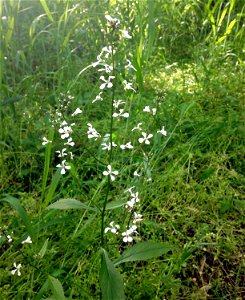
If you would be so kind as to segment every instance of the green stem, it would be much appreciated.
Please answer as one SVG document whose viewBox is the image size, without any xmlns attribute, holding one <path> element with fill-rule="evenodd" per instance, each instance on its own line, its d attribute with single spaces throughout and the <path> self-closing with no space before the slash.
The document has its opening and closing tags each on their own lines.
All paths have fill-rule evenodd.
<svg viewBox="0 0 245 300">
<path fill-rule="evenodd" d="M 110 174 L 108 177 L 107 188 L 102 210 L 101 215 L 101 247 L 104 248 L 104 242 L 105 244 L 104 237 L 104 227 L 105 216 L 106 206 L 110 189 L 111 183 Z M 113 111 L 114 109 L 113 104 L 115 93 L 115 86 L 114 84 L 112 88 L 111 107 L 110 127 L 110 144 L 109 163 L 108 163 L 110 166 L 112 159 L 113 151 L 112 142 L 113 122 Z M 112 31 L 111 39 L 112 55 L 112 61 L 113 71 L 112 75 L 115 76 L 115 64 L 114 57 L 113 38 L 113 33 Z M 116 83 L 116 77 L 114 80 L 115 80 Z"/>
</svg>

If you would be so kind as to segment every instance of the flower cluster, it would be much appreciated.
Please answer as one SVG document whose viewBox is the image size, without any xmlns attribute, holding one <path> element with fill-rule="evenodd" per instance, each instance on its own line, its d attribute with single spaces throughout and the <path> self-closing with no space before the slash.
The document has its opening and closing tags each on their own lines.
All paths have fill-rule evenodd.
<svg viewBox="0 0 245 300">
<path fill-rule="evenodd" d="M 75 146 L 75 143 L 72 138 L 73 128 L 76 124 L 74 122 L 70 123 L 65 119 L 65 115 L 67 115 L 70 108 L 71 103 L 74 98 L 68 92 L 67 96 L 61 93 L 60 98 L 58 103 L 58 107 L 55 112 L 54 117 L 52 121 L 52 127 L 58 127 L 58 131 L 60 138 L 63 143 L 63 147 L 59 150 L 56 151 L 57 155 L 62 161 L 56 167 L 60 168 L 61 174 L 65 174 L 67 170 L 72 169 L 67 161 L 67 159 L 73 160 L 74 156 L 73 152 L 72 152 L 71 148 Z M 78 107 L 71 113 L 71 117 L 73 118 L 82 113 L 82 110 Z M 43 137 L 42 145 L 46 145 L 49 143 L 53 143 L 45 137 Z"/>
</svg>

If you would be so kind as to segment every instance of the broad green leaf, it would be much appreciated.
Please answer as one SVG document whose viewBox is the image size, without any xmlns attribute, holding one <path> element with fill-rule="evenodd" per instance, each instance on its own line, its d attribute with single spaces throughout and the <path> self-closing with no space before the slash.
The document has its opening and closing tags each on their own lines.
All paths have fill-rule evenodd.
<svg viewBox="0 0 245 300">
<path fill-rule="evenodd" d="M 9 195 L 8 194 L 5 198 L 1 199 L 0 198 L 0 202 L 3 201 L 7 202 L 13 207 L 14 207 L 23 221 L 24 224 L 26 228 L 26 231 L 31 235 L 29 236 L 33 236 L 33 229 L 31 223 L 27 214 L 25 210 L 21 205 L 19 199 L 16 198 Z"/>
<path fill-rule="evenodd" d="M 136 244 L 130 248 L 125 251 L 124 252 L 121 256 L 114 261 L 115 266 L 125 262 L 143 260 L 145 260 L 157 257 L 162 255 L 168 252 L 169 251 L 174 249 L 173 245 L 159 243 L 159 242 L 158 242 L 147 241 Z"/>
<path fill-rule="evenodd" d="M 124 204 L 125 206 L 125 199 L 124 201 L 120 200 L 117 200 L 113 201 L 107 204 L 106 206 L 106 210 L 111 210 L 122 207 Z"/>
<path fill-rule="evenodd" d="M 49 275 L 48 278 L 50 287 L 53 293 L 56 300 L 66 300 L 66 298 L 64 294 L 63 288 L 59 280 L 58 279 L 53 277 Z"/>
<path fill-rule="evenodd" d="M 124 287 L 122 278 L 120 274 L 114 266 L 112 262 L 109 258 L 107 253 L 103 248 L 102 250 L 102 260 L 100 274 L 100 278 L 102 295 L 102 299 L 105 300 L 124 300 L 125 298 L 124 291 Z"/>
<path fill-rule="evenodd" d="M 46 209 L 57 209 L 61 210 L 74 209 L 84 209 L 92 211 L 97 211 L 97 209 L 90 207 L 75 199 L 62 199 L 48 206 Z"/>
</svg>

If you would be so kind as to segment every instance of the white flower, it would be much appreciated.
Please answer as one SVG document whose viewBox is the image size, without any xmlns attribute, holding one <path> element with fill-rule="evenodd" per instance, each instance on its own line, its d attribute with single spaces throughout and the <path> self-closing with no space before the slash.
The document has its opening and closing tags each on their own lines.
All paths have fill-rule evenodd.
<svg viewBox="0 0 245 300">
<path fill-rule="evenodd" d="M 67 166 L 66 160 L 63 160 L 60 165 L 59 163 L 56 167 L 61 168 L 61 173 L 62 175 L 66 173 L 66 170 L 72 169 L 71 168 L 68 164 Z"/>
<path fill-rule="evenodd" d="M 145 112 L 151 113 L 152 111 L 153 117 L 156 113 L 157 109 L 155 108 L 150 109 L 150 107 L 148 106 L 144 106 L 146 107 L 142 110 Z"/>
<path fill-rule="evenodd" d="M 132 210 L 135 204 L 136 203 L 140 202 L 140 200 L 138 196 L 138 192 L 134 193 L 133 194 L 130 190 L 131 198 L 132 196 L 131 200 L 127 201 L 126 205 L 125 206 L 127 209 Z"/>
<path fill-rule="evenodd" d="M 142 215 L 135 212 L 134 213 L 134 217 L 133 224 L 137 224 L 135 223 L 142 221 L 143 219 L 142 220 Z"/>
<path fill-rule="evenodd" d="M 11 236 L 9 235 L 7 235 L 8 243 L 11 243 L 13 240 Z"/>
<path fill-rule="evenodd" d="M 120 229 L 120 226 L 115 224 L 114 226 L 114 223 L 116 222 L 113 221 L 109 223 L 110 227 L 106 227 L 104 232 L 107 233 L 109 231 L 115 234 L 118 234 L 118 229 Z"/>
<path fill-rule="evenodd" d="M 113 67 L 107 64 L 103 64 L 104 68 L 98 69 L 99 72 L 105 71 L 107 73 L 111 73 L 113 71 Z"/>
<path fill-rule="evenodd" d="M 61 128 L 58 130 L 61 135 L 61 139 L 69 138 L 70 133 L 72 132 L 72 128 L 69 126 L 64 126 L 64 128 Z"/>
<path fill-rule="evenodd" d="M 130 36 L 127 30 L 120 30 L 122 33 L 122 37 L 125 38 L 130 39 L 133 37 L 131 36 Z"/>
<path fill-rule="evenodd" d="M 72 116 L 74 116 L 83 112 L 82 111 L 80 108 L 77 108 L 73 114 L 72 112 Z"/>
<path fill-rule="evenodd" d="M 126 192 L 130 192 L 128 193 L 132 194 L 132 190 L 136 187 L 134 186 L 131 187 L 126 190 L 124 191 Z"/>
<path fill-rule="evenodd" d="M 102 136 L 95 130 L 97 129 L 94 129 L 90 123 L 87 124 L 88 126 L 89 127 L 87 132 L 88 136 L 89 139 L 94 138 L 96 140 L 98 140 L 96 139 Z"/>
<path fill-rule="evenodd" d="M 132 83 L 128 83 L 125 79 L 123 82 L 124 88 L 126 90 L 132 90 L 135 92 L 137 91 L 132 87 Z"/>
<path fill-rule="evenodd" d="M 109 174 L 112 181 L 116 180 L 115 179 L 115 175 L 116 176 L 120 173 L 117 171 L 112 171 L 112 169 L 111 165 L 108 165 L 107 168 L 108 171 L 103 171 L 103 175 L 105 176 L 109 176 Z"/>
<path fill-rule="evenodd" d="M 115 101 L 114 99 L 113 103 L 113 107 L 117 108 L 116 109 L 121 105 L 125 103 L 126 102 L 124 102 L 121 100 Z"/>
<path fill-rule="evenodd" d="M 134 171 L 133 175 L 136 177 L 140 177 L 140 173 L 139 175 L 137 171 L 138 170 Z"/>
<path fill-rule="evenodd" d="M 15 269 L 14 268 L 11 272 L 12 276 L 13 274 L 14 276 L 17 271 L 17 275 L 20 276 L 21 276 L 20 267 L 21 269 L 21 264 L 16 265 L 15 261 L 13 264 L 13 265 Z"/>
<path fill-rule="evenodd" d="M 165 136 L 167 135 L 167 133 L 164 128 L 164 127 L 163 125 L 162 129 L 157 131 L 157 133 L 160 133 Z"/>
<path fill-rule="evenodd" d="M 113 18 L 109 15 L 105 15 L 105 17 L 112 27 L 113 26 L 118 26 L 120 24 L 120 20 L 116 18 Z"/>
<path fill-rule="evenodd" d="M 135 72 L 136 70 L 134 66 L 133 66 L 130 60 L 126 59 L 127 63 L 129 63 L 125 66 L 125 70 L 126 69 L 132 68 Z"/>
<path fill-rule="evenodd" d="M 73 147 L 75 144 L 72 140 L 72 139 L 73 138 L 69 137 L 67 142 L 65 143 L 64 144 L 64 145 L 68 145 Z"/>
<path fill-rule="evenodd" d="M 120 147 L 122 150 L 127 149 L 133 149 L 133 144 L 132 146 L 131 142 L 126 143 L 125 145 L 121 144 L 123 145 L 120 145 Z"/>
<path fill-rule="evenodd" d="M 114 76 L 109 76 L 107 80 L 106 80 L 104 76 L 100 76 L 100 79 L 105 82 L 100 85 L 100 89 L 103 89 L 107 87 L 107 88 L 111 88 L 113 85 L 113 84 L 110 80 L 114 79 L 116 77 Z"/>
<path fill-rule="evenodd" d="M 144 106 L 146 107 L 142 110 L 145 112 L 151 112 L 150 107 L 148 106 Z"/>
<path fill-rule="evenodd" d="M 152 108 L 152 111 L 153 117 L 156 113 L 157 109 L 156 108 Z"/>
<path fill-rule="evenodd" d="M 102 143 L 101 145 L 102 147 L 103 145 L 102 150 L 106 150 L 110 151 L 111 149 L 111 143 L 107 144 L 106 143 Z M 115 147 L 117 147 L 117 143 L 116 145 L 113 141 L 112 144 L 112 146 Z"/>
<path fill-rule="evenodd" d="M 57 154 L 58 152 L 58 157 L 62 157 L 67 156 L 67 153 L 65 152 L 66 150 L 66 148 L 64 148 L 60 151 L 56 151 Z"/>
<path fill-rule="evenodd" d="M 52 141 L 47 139 L 46 137 L 43 137 L 43 140 L 42 145 L 45 145 L 49 143 L 52 143 Z"/>
<path fill-rule="evenodd" d="M 27 243 L 30 244 L 32 243 L 31 237 L 29 236 L 26 238 L 27 239 L 21 242 L 23 244 Z"/>
<path fill-rule="evenodd" d="M 93 103 L 97 101 L 102 101 L 103 99 L 101 96 L 101 94 L 104 92 L 100 92 L 92 102 Z"/>
<path fill-rule="evenodd" d="M 150 143 L 149 139 L 153 137 L 152 133 L 151 135 L 150 133 L 147 137 L 147 133 L 143 132 L 142 131 L 143 138 L 140 138 L 138 139 L 139 143 L 143 143 L 144 142 L 146 144 L 150 144 Z"/>
<path fill-rule="evenodd" d="M 141 127 L 142 123 L 138 123 L 136 127 L 134 127 L 131 131 L 137 130 L 141 131 L 142 130 Z"/>
<path fill-rule="evenodd" d="M 116 118 L 117 116 L 118 118 L 121 117 L 128 118 L 129 117 L 129 113 L 125 113 L 123 112 L 124 110 L 123 109 L 119 109 L 119 111 L 117 114 L 115 111 L 115 114 L 114 112 L 112 116 Z"/>
<path fill-rule="evenodd" d="M 137 233 L 136 228 L 137 230 L 137 226 L 136 225 L 132 225 L 129 229 L 122 233 L 122 236 L 124 236 L 123 240 L 125 243 L 128 242 L 132 242 L 133 240 L 134 239 L 130 236 L 134 233 Z"/>
</svg>

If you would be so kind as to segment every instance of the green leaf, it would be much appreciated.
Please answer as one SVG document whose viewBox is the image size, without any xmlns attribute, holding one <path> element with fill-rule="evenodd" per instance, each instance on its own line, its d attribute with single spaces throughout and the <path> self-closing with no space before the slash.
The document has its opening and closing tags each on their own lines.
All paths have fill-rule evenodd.
<svg viewBox="0 0 245 300">
<path fill-rule="evenodd" d="M 46 239 L 42 247 L 38 253 L 38 257 L 41 258 L 43 258 L 46 252 L 48 244 L 48 239 Z"/>
<path fill-rule="evenodd" d="M 53 277 L 49 275 L 48 278 L 50 287 L 53 293 L 56 300 L 66 300 L 66 298 L 64 294 L 63 288 L 59 280 L 58 279 Z"/>
<path fill-rule="evenodd" d="M 50 20 L 50 21 L 54 22 L 54 20 L 51 13 L 45 0 L 40 0 L 41 5 L 42 5 L 45 12 Z"/>
<path fill-rule="evenodd" d="M 121 256 L 114 261 L 115 266 L 125 262 L 142 260 L 146 260 L 148 259 L 157 257 L 162 255 L 168 252 L 169 251 L 175 249 L 172 245 L 149 241 L 147 241 L 136 244 L 130 248 L 125 251 L 124 252 Z"/>
<path fill-rule="evenodd" d="M 112 262 L 109 258 L 107 253 L 103 248 L 102 251 L 102 260 L 100 274 L 100 278 L 102 295 L 102 299 L 105 300 L 124 300 L 125 298 L 123 281 L 121 276 L 120 274 L 114 266 Z"/>
<path fill-rule="evenodd" d="M 120 200 L 116 200 L 114 201 L 113 201 L 107 204 L 106 206 L 106 210 L 111 210 L 122 207 L 126 203 L 124 199 L 124 201 Z"/>
<path fill-rule="evenodd" d="M 51 183 L 49 187 L 48 192 L 43 204 L 42 203 L 43 208 L 47 208 L 46 207 L 52 200 L 54 194 L 59 182 L 62 175 L 61 174 L 60 169 L 57 169 L 55 174 L 52 179 Z"/>
<path fill-rule="evenodd" d="M 74 209 L 84 209 L 92 211 L 97 211 L 97 209 L 90 207 L 75 199 L 71 199 L 67 198 L 69 199 L 61 199 L 54 203 L 48 206 L 46 209 L 57 209 L 61 210 Z"/>
<path fill-rule="evenodd" d="M 33 237 L 34 234 L 33 233 L 34 231 L 29 218 L 25 210 L 21 205 L 19 199 L 16 198 L 9 195 L 6 196 L 6 197 L 0 200 L 0 202 L 4 201 L 9 203 L 12 207 L 14 207 L 23 221 L 24 224 L 26 228 L 26 230 L 29 234 L 29 235 Z"/>
</svg>

